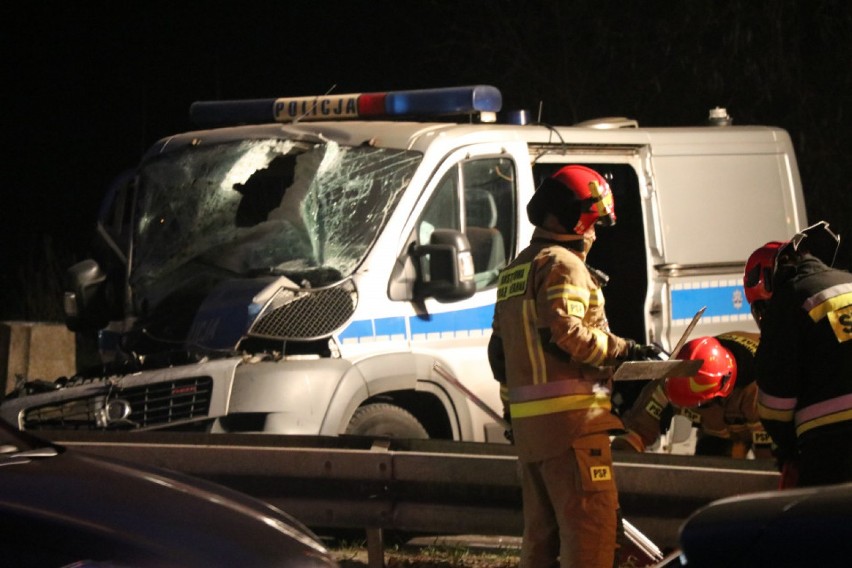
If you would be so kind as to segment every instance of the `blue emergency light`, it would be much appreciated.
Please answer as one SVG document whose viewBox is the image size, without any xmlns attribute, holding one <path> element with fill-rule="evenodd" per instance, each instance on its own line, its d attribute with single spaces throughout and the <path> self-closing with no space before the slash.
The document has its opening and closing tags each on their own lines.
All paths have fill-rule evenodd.
<svg viewBox="0 0 852 568">
<path fill-rule="evenodd" d="M 361 93 L 268 99 L 257 99 L 218 101 L 198 101 L 191 104 L 190 117 L 193 122 L 200 125 L 249 124 L 272 122 L 288 122 L 369 118 L 389 118 L 411 116 L 434 116 L 479 113 L 495 113 L 500 111 L 502 104 L 502 93 L 495 87 L 486 85 L 370 93 Z"/>
</svg>

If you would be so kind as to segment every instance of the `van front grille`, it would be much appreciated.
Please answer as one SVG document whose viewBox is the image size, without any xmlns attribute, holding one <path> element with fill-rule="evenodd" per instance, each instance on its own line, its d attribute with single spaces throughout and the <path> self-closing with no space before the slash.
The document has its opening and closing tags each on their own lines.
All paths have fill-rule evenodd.
<svg viewBox="0 0 852 568">
<path fill-rule="evenodd" d="M 282 287 L 254 323 L 249 331 L 250 336 L 272 339 L 293 340 L 311 340 L 327 337 L 346 324 L 354 313 L 357 302 L 357 294 L 351 279 L 330 287 L 313 289 L 290 289 Z"/>
<path fill-rule="evenodd" d="M 106 385 L 99 393 L 83 398 L 72 399 L 32 408 L 25 412 L 23 426 L 27 430 L 50 429 L 73 429 L 84 430 L 115 429 L 126 430 L 167 425 L 206 418 L 209 412 L 213 380 L 208 376 L 172 380 L 141 386 L 124 388 Z"/>
</svg>

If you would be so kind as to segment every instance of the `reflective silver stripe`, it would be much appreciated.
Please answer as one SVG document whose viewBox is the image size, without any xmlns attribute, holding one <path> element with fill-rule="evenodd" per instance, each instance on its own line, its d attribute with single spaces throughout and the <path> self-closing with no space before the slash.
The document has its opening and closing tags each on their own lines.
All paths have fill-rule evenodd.
<svg viewBox="0 0 852 568">
<path fill-rule="evenodd" d="M 760 389 L 758 392 L 758 400 L 760 404 L 770 409 L 788 411 L 795 409 L 797 402 L 797 398 L 793 397 L 778 397 L 770 395 Z"/>
<path fill-rule="evenodd" d="M 852 283 L 843 283 L 828 288 L 821 291 L 807 299 L 803 304 L 805 311 L 810 312 L 815 307 L 827 300 L 845 293 L 852 292 Z"/>
<path fill-rule="evenodd" d="M 795 420 L 797 425 L 825 416 L 846 410 L 852 409 L 852 394 L 848 394 L 810 405 L 800 410 L 795 413 Z"/>
</svg>

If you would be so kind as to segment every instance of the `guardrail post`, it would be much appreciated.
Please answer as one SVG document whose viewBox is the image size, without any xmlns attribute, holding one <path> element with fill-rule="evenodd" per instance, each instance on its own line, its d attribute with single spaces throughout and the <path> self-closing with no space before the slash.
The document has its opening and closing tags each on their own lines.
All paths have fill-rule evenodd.
<svg viewBox="0 0 852 568">
<path fill-rule="evenodd" d="M 368 568 L 385 568 L 384 557 L 384 550 L 383 533 L 381 528 L 366 528 L 368 560 Z M 390 439 L 377 438 L 379 439 L 374 439 L 369 452 L 380 452 L 385 453 L 390 450 Z"/>
<path fill-rule="evenodd" d="M 368 563 L 368 568 L 385 568 L 384 557 L 383 533 L 381 528 L 366 528 Z"/>
</svg>

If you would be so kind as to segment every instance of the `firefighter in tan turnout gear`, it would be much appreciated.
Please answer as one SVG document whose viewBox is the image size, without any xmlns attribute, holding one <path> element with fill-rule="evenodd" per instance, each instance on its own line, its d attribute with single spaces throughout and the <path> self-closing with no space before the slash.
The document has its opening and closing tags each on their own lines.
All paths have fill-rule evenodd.
<svg viewBox="0 0 852 568">
<path fill-rule="evenodd" d="M 684 360 L 702 360 L 702 366 L 694 376 L 669 378 L 650 382 L 645 386 L 634 404 L 622 417 L 628 433 L 613 440 L 612 449 L 642 452 L 657 441 L 662 432 L 661 423 L 664 413 L 669 410 L 690 420 L 697 429 L 695 455 L 711 455 L 745 458 L 751 453 L 756 458 L 771 458 L 771 440 L 760 421 L 757 405 L 757 389 L 754 358 L 759 342 L 759 334 L 743 331 L 733 331 L 713 337 L 700 337 L 687 342 L 677 357 Z"/>
<path fill-rule="evenodd" d="M 605 179 L 593 169 L 575 165 L 564 167 L 542 183 L 527 206 L 528 217 L 536 227 L 531 243 L 500 275 L 489 356 L 494 376 L 501 384 L 501 395 L 521 468 L 524 526 L 520 566 L 524 568 L 545 568 L 553 566 L 612 567 L 615 561 L 618 503 L 610 446 L 610 433 L 623 431 L 620 419 L 611 412 L 612 365 L 618 360 L 653 358 L 660 351 L 611 334 L 608 327 L 601 287 L 584 262 L 595 237 L 595 225 L 611 225 L 616 220 L 612 193 Z"/>
</svg>

